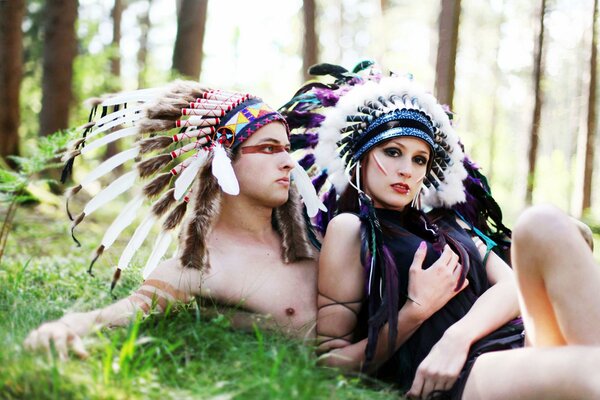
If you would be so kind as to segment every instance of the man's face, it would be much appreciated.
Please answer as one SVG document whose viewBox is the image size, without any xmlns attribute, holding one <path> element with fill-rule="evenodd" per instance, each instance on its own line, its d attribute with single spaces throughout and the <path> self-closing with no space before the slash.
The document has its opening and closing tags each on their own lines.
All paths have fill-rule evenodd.
<svg viewBox="0 0 600 400">
<path fill-rule="evenodd" d="M 233 167 L 239 182 L 240 190 L 240 196 L 244 196 L 254 200 L 261 205 L 274 208 L 283 205 L 287 200 L 289 195 L 290 175 L 294 163 L 288 152 L 290 145 L 284 125 L 278 122 L 273 122 L 259 129 L 240 145 L 240 153 L 233 163 Z"/>
</svg>

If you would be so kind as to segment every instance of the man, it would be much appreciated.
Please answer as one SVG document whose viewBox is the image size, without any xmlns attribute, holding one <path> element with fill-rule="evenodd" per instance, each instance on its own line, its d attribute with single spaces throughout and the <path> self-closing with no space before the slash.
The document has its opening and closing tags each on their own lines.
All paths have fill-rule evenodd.
<svg viewBox="0 0 600 400">
<path fill-rule="evenodd" d="M 189 98 L 195 99 L 191 107 L 205 114 L 200 120 L 178 118 L 177 126 L 193 123 L 203 128 L 212 123 L 213 138 L 193 134 L 195 127 L 187 132 L 198 144 L 198 158 L 213 159 L 199 166 L 194 178 L 195 183 L 190 189 L 175 182 L 175 187 L 163 195 L 170 203 L 173 196 L 186 201 L 193 197 L 194 213 L 183 226 L 180 257 L 164 262 L 150 272 L 140 288 L 128 297 L 106 307 L 88 312 L 70 313 L 55 321 L 45 323 L 30 333 L 24 342 L 28 349 L 48 349 L 52 342 L 60 357 L 66 358 L 70 349 L 80 357 L 88 356 L 81 339 L 98 328 L 128 325 L 139 312 L 148 313 L 152 307 L 159 312 L 165 311 L 169 303 L 191 301 L 196 295 L 219 304 L 240 307 L 250 313 L 235 313 L 232 322 L 234 327 L 244 328 L 256 323 L 267 328 L 276 328 L 294 337 L 313 337 L 316 312 L 316 252 L 309 244 L 296 190 L 290 178 L 296 164 L 289 155 L 290 145 L 287 126 L 281 115 L 257 99 L 239 94 L 207 90 L 190 84 L 192 88 L 185 97 L 180 86 L 167 92 L 177 94 L 178 101 L 189 104 Z M 166 120 L 165 114 L 157 115 L 149 104 L 145 112 L 146 119 Z M 231 172 L 218 153 L 224 148 L 232 154 Z M 144 154 L 156 138 L 139 141 L 139 154 Z M 145 160 L 137 164 L 140 176 L 150 175 L 146 169 L 152 163 Z M 209 120 L 215 108 L 228 110 L 222 118 Z M 137 121 L 146 133 L 155 131 L 147 121 Z M 177 171 L 184 180 L 183 170 L 196 168 L 189 161 Z M 154 104 L 164 105 L 170 95 L 161 94 Z M 91 208 L 87 207 L 75 221 L 76 225 Z M 109 241 L 104 239 L 97 255 L 102 253 Z M 165 218 L 165 224 L 174 219 L 175 210 Z M 118 274 L 128 265 L 119 262 Z M 165 213 L 156 211 L 156 202 L 153 211 L 158 216 Z M 131 239 L 141 235 L 138 228 Z"/>
</svg>

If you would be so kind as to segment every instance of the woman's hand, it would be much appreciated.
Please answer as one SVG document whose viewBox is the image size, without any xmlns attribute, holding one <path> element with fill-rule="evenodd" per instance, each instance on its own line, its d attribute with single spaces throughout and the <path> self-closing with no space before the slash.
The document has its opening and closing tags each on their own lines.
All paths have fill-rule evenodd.
<svg viewBox="0 0 600 400">
<path fill-rule="evenodd" d="M 426 255 L 427 247 L 423 241 L 415 253 L 414 258 L 409 271 L 408 294 L 410 299 L 406 304 L 413 309 L 414 315 L 424 321 L 441 308 L 451 299 L 468 285 L 468 280 L 465 281 L 462 287 L 455 291 L 456 285 L 461 273 L 461 267 L 458 261 L 458 256 L 446 245 L 438 260 L 427 269 L 423 269 L 422 265 Z"/>
<path fill-rule="evenodd" d="M 89 355 L 85 349 L 81 338 L 77 331 L 81 332 L 82 328 L 94 324 L 88 321 L 88 316 L 84 314 L 80 314 L 76 317 L 70 318 L 70 323 L 77 323 L 79 329 L 73 329 L 73 327 L 62 320 L 53 321 L 45 323 L 36 329 L 30 332 L 24 342 L 25 348 L 29 350 L 41 350 L 45 351 L 49 354 L 51 350 L 51 345 L 53 345 L 60 359 L 65 360 L 68 356 L 69 349 L 81 358 L 85 358 Z"/>
<path fill-rule="evenodd" d="M 471 343 L 468 339 L 463 336 L 455 335 L 449 329 L 433 347 L 430 352 L 421 363 L 418 368 L 411 388 L 407 394 L 411 398 L 425 398 L 435 391 L 445 391 L 450 390 L 456 381 L 465 363 Z"/>
</svg>

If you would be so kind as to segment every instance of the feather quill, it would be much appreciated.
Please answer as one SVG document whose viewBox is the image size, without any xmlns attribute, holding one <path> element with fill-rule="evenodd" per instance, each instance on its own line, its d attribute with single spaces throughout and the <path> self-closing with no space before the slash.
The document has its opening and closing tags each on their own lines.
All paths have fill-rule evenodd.
<svg viewBox="0 0 600 400">
<path fill-rule="evenodd" d="M 148 235 L 151 229 L 155 225 L 156 219 L 153 214 L 149 214 L 147 218 L 137 227 L 134 233 L 123 252 L 118 262 L 117 268 L 123 270 L 127 268 L 133 257 Z"/>
<path fill-rule="evenodd" d="M 143 203 L 143 196 L 137 196 L 129 202 L 115 219 L 105 233 L 101 243 L 104 249 L 108 249 L 115 241 L 123 230 L 129 226 L 134 220 L 138 210 L 139 210 Z"/>
<path fill-rule="evenodd" d="M 212 172 L 217 180 L 219 185 L 225 193 L 232 195 L 239 195 L 239 184 L 236 177 L 229 158 L 221 144 L 216 143 L 214 149 L 214 157 L 212 163 Z"/>
<path fill-rule="evenodd" d="M 139 148 L 135 147 L 134 148 L 121 152 L 111 157 L 103 162 L 85 177 L 81 180 L 81 185 L 84 186 L 98 179 L 124 163 L 129 160 L 133 159 L 138 156 L 139 152 Z"/>
<path fill-rule="evenodd" d="M 311 218 L 317 215 L 319 210 L 326 212 L 327 209 L 318 196 L 307 173 L 297 161 L 295 161 L 295 168 L 292 169 L 291 173 L 292 177 L 306 207 L 307 213 Z"/>
<path fill-rule="evenodd" d="M 163 231 L 157 238 L 154 244 L 153 249 L 142 272 L 143 279 L 147 279 L 150 274 L 154 271 L 160 261 L 167 251 L 171 242 L 172 238 L 171 232 L 167 231 Z"/>
<path fill-rule="evenodd" d="M 190 165 L 186 167 L 175 182 L 174 189 L 175 187 L 174 196 L 175 200 L 180 200 L 186 193 L 188 189 L 193 182 L 199 170 L 206 161 L 208 155 L 208 151 L 200 151 L 196 156 L 196 158 Z"/>
<path fill-rule="evenodd" d="M 129 127 L 114 132 L 90 143 L 81 149 L 81 154 L 84 154 L 93 150 L 97 149 L 97 148 L 117 140 L 125 137 L 132 136 L 138 133 L 137 127 Z"/>
<path fill-rule="evenodd" d="M 91 214 L 94 211 L 101 207 L 132 187 L 135 182 L 137 175 L 136 171 L 132 171 L 123 175 L 114 181 L 108 186 L 101 191 L 86 204 L 83 212 L 86 216 Z"/>
</svg>

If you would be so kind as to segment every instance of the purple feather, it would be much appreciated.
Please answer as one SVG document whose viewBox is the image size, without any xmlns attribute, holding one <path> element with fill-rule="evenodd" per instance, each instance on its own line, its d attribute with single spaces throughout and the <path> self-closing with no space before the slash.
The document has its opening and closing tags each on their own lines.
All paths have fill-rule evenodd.
<svg viewBox="0 0 600 400">
<path fill-rule="evenodd" d="M 319 176 L 312 180 L 312 184 L 314 187 L 316 192 L 318 193 L 325 183 L 327 178 L 327 174 L 325 173 L 321 173 Z"/>
<path fill-rule="evenodd" d="M 312 154 L 307 154 L 300 160 L 298 162 L 302 167 L 303 169 L 307 170 L 314 165 L 315 161 L 315 156 Z"/>
<path fill-rule="evenodd" d="M 339 96 L 333 90 L 329 89 L 315 89 L 314 93 L 316 98 L 320 101 L 323 106 L 326 107 L 335 106 L 339 100 Z"/>
</svg>

